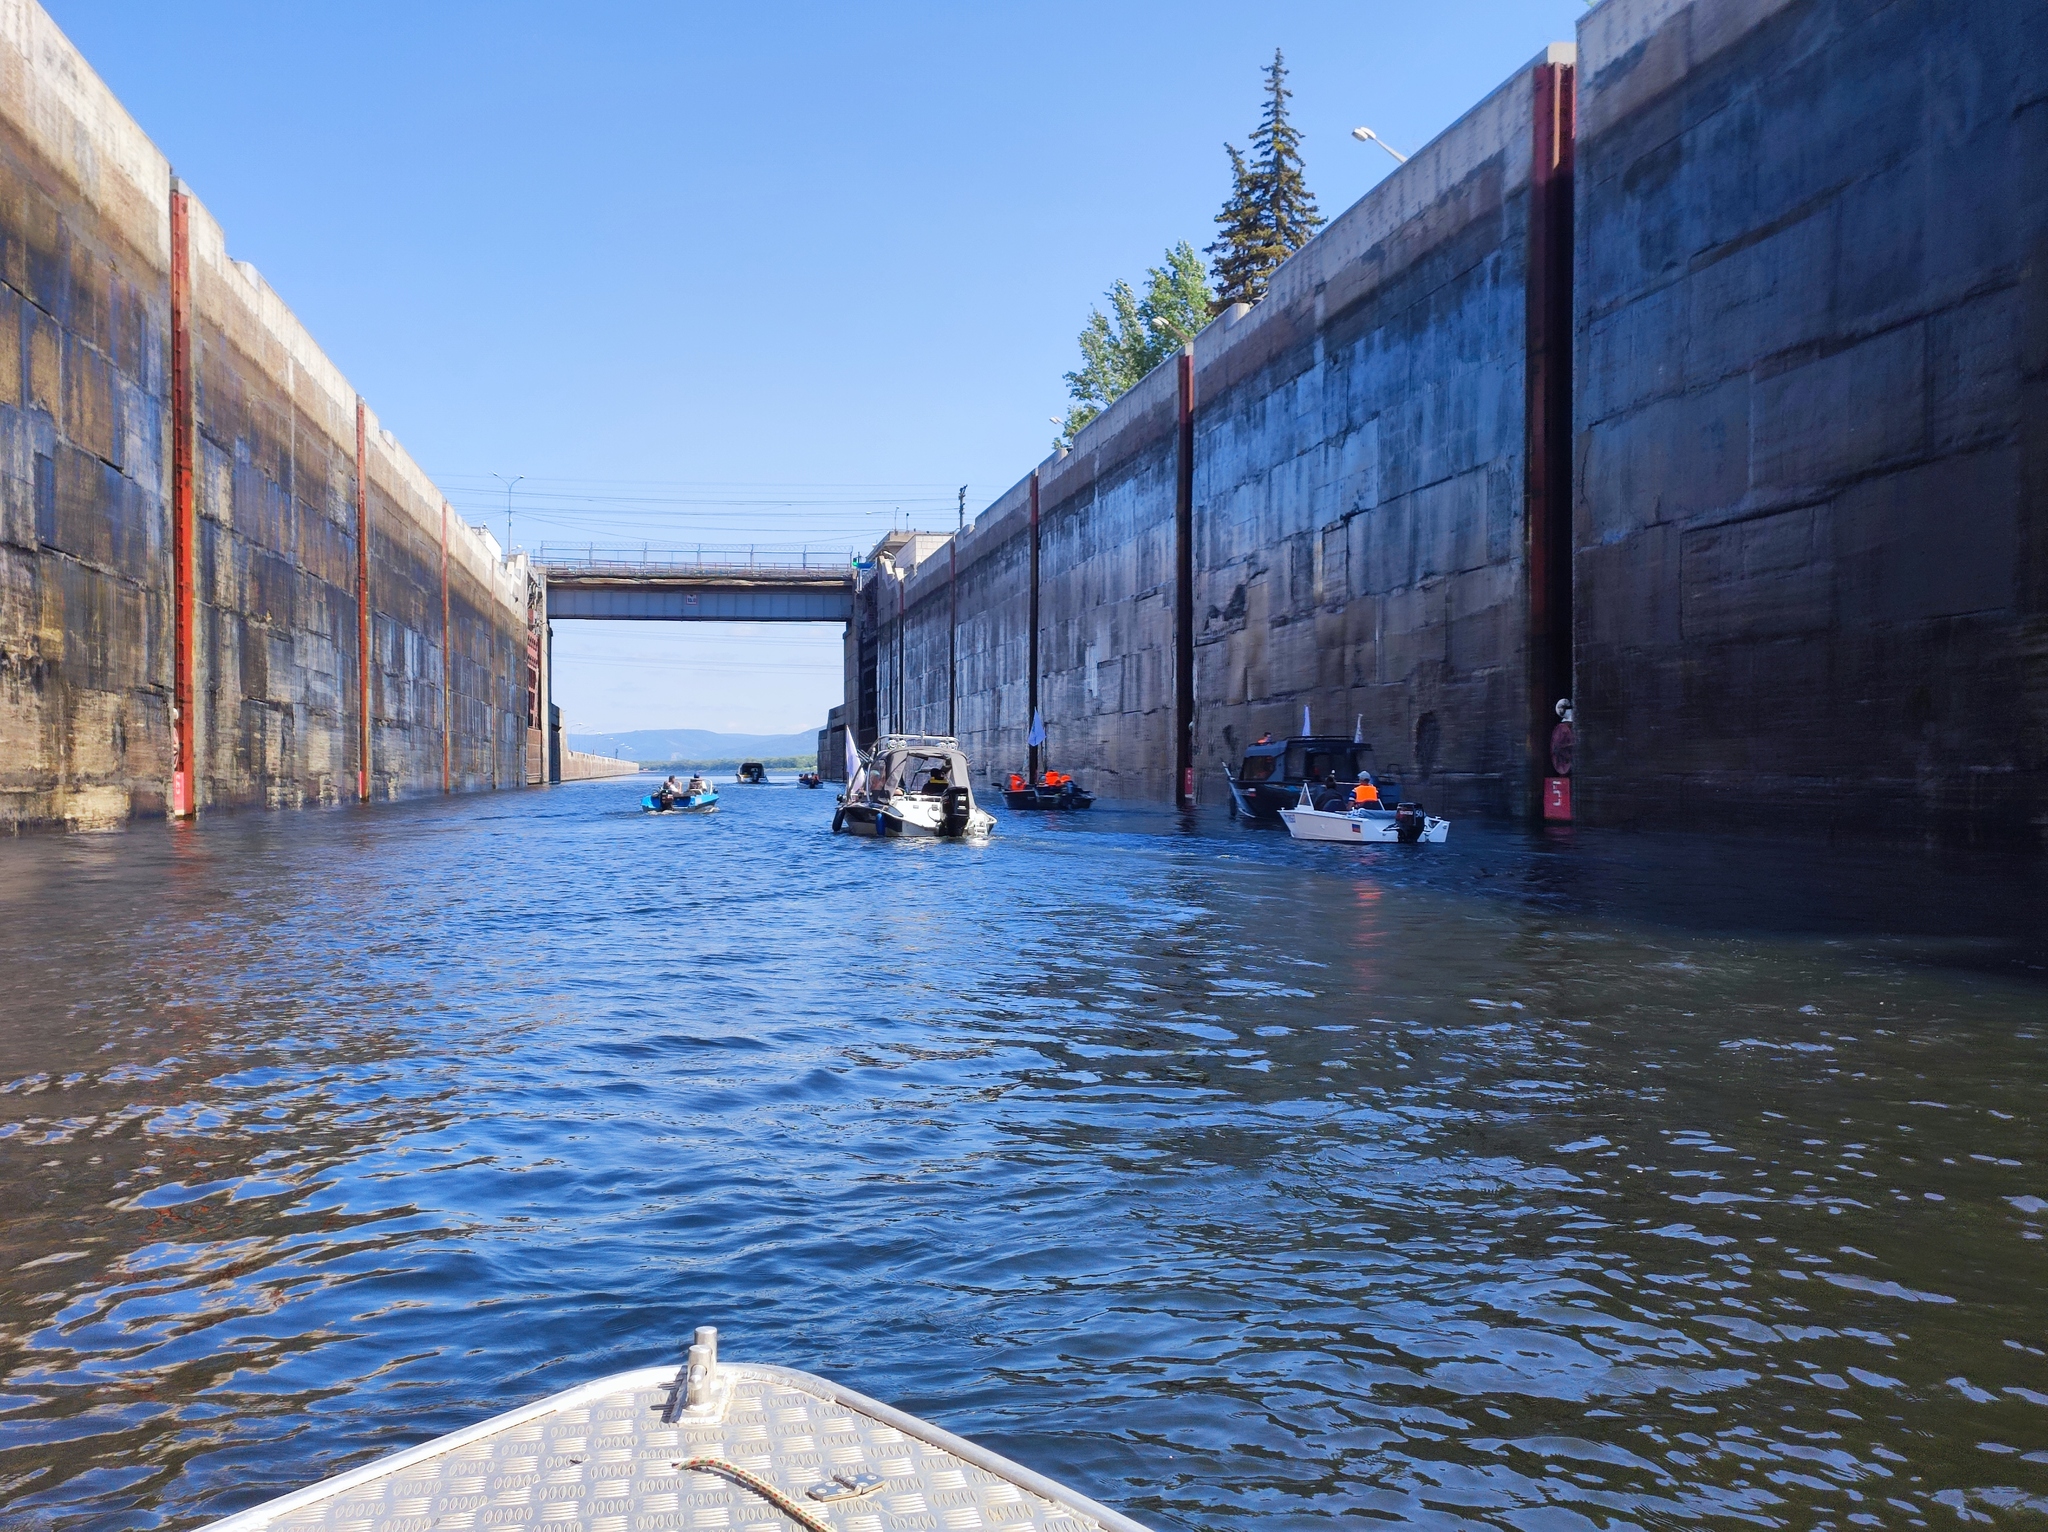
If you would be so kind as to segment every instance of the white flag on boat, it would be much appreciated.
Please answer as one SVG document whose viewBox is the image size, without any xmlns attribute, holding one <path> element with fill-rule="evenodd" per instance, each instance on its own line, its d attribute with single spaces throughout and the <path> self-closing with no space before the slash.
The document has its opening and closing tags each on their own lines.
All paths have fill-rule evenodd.
<svg viewBox="0 0 2048 1532">
<path fill-rule="evenodd" d="M 1301 732 L 1303 736 L 1311 736 L 1313 731 L 1309 704 L 1303 703 Z"/>
<path fill-rule="evenodd" d="M 1047 736 L 1044 722 L 1041 714 L 1035 709 L 1026 742 L 1028 747 L 1039 747 L 1044 745 Z"/>
<path fill-rule="evenodd" d="M 1355 726 L 1353 744 L 1361 744 L 1365 743 L 1362 726 L 1362 714 L 1358 714 Z"/>
<path fill-rule="evenodd" d="M 844 734 L 846 780 L 850 786 L 859 775 L 861 770 L 860 760 L 853 733 L 849 728 Z"/>
</svg>

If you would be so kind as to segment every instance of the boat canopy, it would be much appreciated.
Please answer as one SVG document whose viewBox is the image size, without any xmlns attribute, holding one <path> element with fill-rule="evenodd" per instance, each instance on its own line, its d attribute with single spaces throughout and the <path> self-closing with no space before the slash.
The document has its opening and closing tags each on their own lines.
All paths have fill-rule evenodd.
<svg viewBox="0 0 2048 1532">
<path fill-rule="evenodd" d="M 871 793 L 921 793 L 935 772 L 943 770 L 949 785 L 971 787 L 967 760 L 954 738 L 933 736 L 884 736 L 877 743 L 865 767 L 866 783 Z"/>
<path fill-rule="evenodd" d="M 1340 736 L 1290 738 L 1247 747 L 1238 780 L 1248 785 L 1271 781 L 1321 780 L 1333 771 L 1339 781 L 1353 782 L 1370 776 L 1372 746 Z"/>
</svg>

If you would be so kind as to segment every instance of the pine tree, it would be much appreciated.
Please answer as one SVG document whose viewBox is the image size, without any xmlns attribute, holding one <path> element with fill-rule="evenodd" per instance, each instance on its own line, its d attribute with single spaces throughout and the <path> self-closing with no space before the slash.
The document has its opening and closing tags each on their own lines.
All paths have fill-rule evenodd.
<svg viewBox="0 0 2048 1532">
<path fill-rule="evenodd" d="M 1215 304 L 1217 312 L 1235 302 L 1255 303 L 1264 296 L 1272 273 L 1281 262 L 1305 245 L 1324 221 L 1303 176 L 1299 134 L 1287 116 L 1286 103 L 1293 93 L 1285 87 L 1286 69 L 1279 49 L 1267 71 L 1266 103 L 1259 126 L 1252 135 L 1250 161 L 1233 145 L 1225 144 L 1232 168 L 1232 191 L 1216 220 L 1223 233 L 1209 248 L 1219 289 Z"/>
<path fill-rule="evenodd" d="M 1119 279 L 1107 293 L 1111 314 L 1095 310 L 1078 338 L 1084 366 L 1064 376 L 1074 403 L 1068 411 L 1055 446 L 1070 444 L 1074 434 L 1194 335 L 1210 315 L 1210 299 L 1202 259 L 1187 241 L 1168 249 L 1163 265 L 1148 270 L 1144 297 L 1139 297 L 1129 282 Z"/>
</svg>

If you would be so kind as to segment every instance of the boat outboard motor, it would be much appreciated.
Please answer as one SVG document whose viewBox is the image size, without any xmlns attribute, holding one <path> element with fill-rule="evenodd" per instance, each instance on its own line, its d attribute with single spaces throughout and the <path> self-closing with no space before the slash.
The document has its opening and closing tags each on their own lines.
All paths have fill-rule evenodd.
<svg viewBox="0 0 2048 1532">
<path fill-rule="evenodd" d="M 954 785 L 945 790 L 943 801 L 943 816 L 939 833 L 946 837 L 959 838 L 966 834 L 970 821 L 972 809 L 971 789 L 964 785 Z"/>
<path fill-rule="evenodd" d="M 1403 844 L 1415 844 L 1420 840 L 1426 827 L 1426 819 L 1421 805 L 1414 802 L 1400 802 L 1397 807 L 1395 817 L 1396 839 Z"/>
</svg>

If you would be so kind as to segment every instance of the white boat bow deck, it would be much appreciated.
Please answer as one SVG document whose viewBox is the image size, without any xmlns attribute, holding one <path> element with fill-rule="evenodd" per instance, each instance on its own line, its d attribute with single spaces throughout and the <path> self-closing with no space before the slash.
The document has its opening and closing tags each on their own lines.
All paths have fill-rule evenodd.
<svg viewBox="0 0 2048 1532">
<path fill-rule="evenodd" d="M 828 1529 L 832 1532 L 929 1532 L 988 1528 L 1003 1532 L 1147 1532 L 1140 1524 L 995 1453 L 824 1378 L 774 1365 L 719 1363 L 714 1332 L 700 1330 L 684 1375 L 675 1365 L 645 1368 L 597 1379 L 215 1522 L 205 1532 L 477 1532 L 531 1527 L 541 1532 L 665 1532 L 669 1529 Z"/>
</svg>

